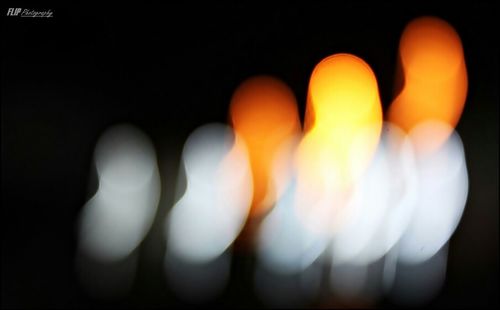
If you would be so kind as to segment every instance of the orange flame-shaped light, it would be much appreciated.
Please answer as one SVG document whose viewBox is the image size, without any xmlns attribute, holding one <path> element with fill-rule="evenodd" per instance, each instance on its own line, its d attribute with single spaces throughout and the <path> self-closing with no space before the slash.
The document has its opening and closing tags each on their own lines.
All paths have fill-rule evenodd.
<svg viewBox="0 0 500 310">
<path fill-rule="evenodd" d="M 300 133 L 301 128 L 295 96 L 289 87 L 281 81 L 275 78 L 267 76 L 256 76 L 248 79 L 241 84 L 233 95 L 230 108 L 230 119 L 234 128 L 242 137 L 247 145 L 253 177 L 254 193 L 251 215 L 257 215 L 262 214 L 272 206 L 276 198 L 276 191 L 270 178 L 273 162 L 280 147 L 291 138 Z"/>
<path fill-rule="evenodd" d="M 302 151 L 321 158 L 314 159 L 306 155 L 305 162 L 318 164 L 317 171 L 325 171 L 326 166 L 332 168 L 340 185 L 348 185 L 363 169 L 368 163 L 378 143 L 383 121 L 382 112 L 377 83 L 375 76 L 368 64 L 358 57 L 348 54 L 337 54 L 324 59 L 315 67 L 310 80 L 305 121 L 306 136 L 302 144 Z M 307 144 L 310 150 L 303 150 Z"/>
<path fill-rule="evenodd" d="M 389 110 L 389 120 L 409 132 L 417 125 L 425 121 L 440 121 L 450 125 L 452 130 L 457 124 L 462 113 L 466 97 L 468 82 L 462 44 L 459 36 L 451 25 L 440 19 L 433 17 L 422 17 L 414 20 L 407 25 L 400 40 L 399 50 L 400 82 L 402 82 L 400 92 L 392 103 Z M 443 143 L 452 131 L 434 135 L 426 143 L 426 149 L 434 149 Z"/>
<path fill-rule="evenodd" d="M 297 172 L 297 184 L 296 209 L 300 218 L 309 229 L 317 232 L 329 234 L 334 233 L 340 229 L 345 221 L 353 185 L 370 163 L 378 144 L 383 121 L 381 105 L 376 78 L 368 64 L 358 57 L 348 54 L 337 54 L 324 59 L 315 67 L 310 80 L 305 120 L 306 132 L 297 150 L 295 161 Z"/>
</svg>

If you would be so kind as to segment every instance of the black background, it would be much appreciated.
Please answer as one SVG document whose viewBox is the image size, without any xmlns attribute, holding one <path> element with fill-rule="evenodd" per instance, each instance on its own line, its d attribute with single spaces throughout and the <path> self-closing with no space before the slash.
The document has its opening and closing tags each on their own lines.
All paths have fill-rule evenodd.
<svg viewBox="0 0 500 310">
<path fill-rule="evenodd" d="M 2 307 L 85 307 L 94 305 L 155 307 L 183 303 L 170 292 L 162 276 L 161 266 L 139 261 L 139 274 L 132 292 L 116 304 L 92 299 L 81 289 L 74 270 L 75 248 L 75 220 L 88 196 L 93 149 L 100 134 L 111 124 L 129 122 L 139 127 L 151 137 L 157 150 L 164 189 L 158 217 L 164 216 L 171 202 L 182 144 L 193 129 L 208 122 L 227 122 L 228 105 L 233 91 L 246 78 L 256 74 L 268 74 L 282 79 L 294 90 L 303 116 L 309 76 L 313 68 L 323 58 L 334 53 L 348 52 L 359 56 L 369 63 L 377 76 L 384 108 L 391 102 L 399 36 L 409 21 L 422 15 L 434 15 L 444 19 L 454 26 L 462 39 L 469 77 L 469 92 L 464 112 L 457 129 L 464 143 L 470 184 L 468 201 L 460 225 L 451 240 L 446 284 L 432 305 L 455 306 L 498 305 L 498 26 L 498 11 L 494 5 L 486 3 L 435 4 L 430 2 L 394 3 L 301 2 L 297 3 L 185 3 L 156 8 L 148 6 L 82 7 L 29 6 L 36 10 L 52 9 L 53 19 L 6 17 L 7 8 L 2 8 L 1 121 L 2 189 Z M 262 305 L 253 292 L 249 274 L 233 271 L 252 263 L 250 258 L 242 256 L 235 259 L 231 281 L 225 293 L 213 303 L 223 305 Z M 158 220 L 144 246 L 163 247 L 152 243 L 160 230 Z"/>
</svg>

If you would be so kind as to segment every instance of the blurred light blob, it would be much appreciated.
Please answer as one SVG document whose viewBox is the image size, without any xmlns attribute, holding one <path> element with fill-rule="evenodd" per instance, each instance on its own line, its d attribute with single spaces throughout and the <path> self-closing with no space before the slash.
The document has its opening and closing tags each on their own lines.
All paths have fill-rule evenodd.
<svg viewBox="0 0 500 310">
<path fill-rule="evenodd" d="M 460 38 L 452 26 L 439 18 L 431 17 L 422 17 L 414 20 L 407 25 L 401 37 L 399 48 L 399 54 L 402 88 L 390 107 L 389 112 L 389 120 L 408 132 L 421 122 L 431 119 L 444 122 L 450 125 L 450 131 L 433 135 L 431 148 L 435 148 L 446 140 L 458 122 L 464 106 L 468 87 L 467 74 L 462 45 Z"/>
<path fill-rule="evenodd" d="M 329 240 L 327 236 L 307 229 L 297 217 L 298 215 L 294 209 L 295 181 L 291 181 L 288 190 L 279 199 L 275 207 L 265 218 L 260 226 L 257 245 L 257 254 L 261 265 L 266 268 L 277 274 L 292 274 L 300 273 L 314 263 L 323 252 L 327 245 Z"/>
<path fill-rule="evenodd" d="M 337 231 L 342 224 L 348 222 L 348 216 L 352 216 L 352 208 L 349 203 L 353 196 L 355 182 L 368 166 L 376 149 L 382 125 L 382 115 L 376 80 L 369 66 L 357 57 L 346 54 L 339 54 L 324 59 L 315 69 L 311 78 L 306 119 L 307 132 L 298 146 L 291 153 L 290 165 L 281 165 L 282 169 L 275 169 L 277 175 L 288 176 L 289 180 L 286 193 L 278 199 L 276 206 L 263 221 L 259 234 L 258 255 L 263 265 L 279 273 L 294 273 L 302 271 L 309 266 L 322 254 L 329 243 L 332 232 Z M 287 160 L 276 163 L 277 167 Z M 386 189 L 382 194 L 388 196 Z M 284 179 L 277 176 L 276 180 Z"/>
<path fill-rule="evenodd" d="M 310 79 L 305 121 L 306 139 L 322 144 L 317 156 L 326 161 L 325 166 L 328 170 L 335 169 L 341 185 L 348 185 L 362 171 L 358 166 L 366 167 L 377 146 L 382 125 L 382 112 L 376 77 L 368 64 L 361 59 L 351 54 L 335 54 L 324 59 L 315 67 Z"/>
<path fill-rule="evenodd" d="M 409 134 L 410 138 L 415 141 L 417 170 L 419 181 L 419 195 L 417 204 L 410 223 L 398 246 L 400 260 L 405 263 L 421 263 L 436 254 L 447 242 L 457 227 L 465 207 L 468 191 L 468 177 L 463 146 L 459 135 L 446 123 L 434 121 L 427 121 L 416 126 Z M 451 132 L 447 140 L 437 149 L 429 153 L 424 143 L 431 140 L 433 136 Z M 424 152 L 420 151 L 424 147 Z"/>
<path fill-rule="evenodd" d="M 301 128 L 296 99 L 291 89 L 283 81 L 267 76 L 257 76 L 245 80 L 237 89 L 232 96 L 230 108 L 230 120 L 233 127 L 241 136 L 247 146 L 250 160 L 254 189 L 251 215 L 260 215 L 266 212 L 274 203 L 277 198 L 276 188 L 270 178 L 273 161 L 281 145 L 291 137 L 299 133 Z"/>
<path fill-rule="evenodd" d="M 337 54 L 324 59 L 315 67 L 310 80 L 305 121 L 306 133 L 298 148 L 296 156 L 297 178 L 297 196 L 295 206 L 300 217 L 310 230 L 333 234 L 346 222 L 346 202 L 352 194 L 352 184 L 363 172 L 369 164 L 378 144 L 382 125 L 382 112 L 377 83 L 374 73 L 362 59 L 350 54 Z"/>
<path fill-rule="evenodd" d="M 84 206 L 80 216 L 79 229 L 79 249 L 92 258 L 98 261 L 107 262 L 119 261 L 130 255 L 143 239 L 151 227 L 160 197 L 160 178 L 158 170 L 155 151 L 152 142 L 143 132 L 131 125 L 125 124 L 111 127 L 101 136 L 96 146 L 94 158 L 99 183 L 97 192 Z"/>
<path fill-rule="evenodd" d="M 367 265 L 380 259 L 397 243 L 409 224 L 418 198 L 418 178 L 412 142 L 400 128 L 389 123 L 384 123 L 380 144 L 369 167 L 353 187 L 353 194 L 347 204 L 349 215 L 345 225 L 333 238 L 332 247 L 332 257 L 334 265 L 340 264 Z"/>
<path fill-rule="evenodd" d="M 296 195 L 296 180 L 294 162 L 294 153 L 300 140 L 300 136 L 294 136 L 282 145 L 278 152 L 272 165 L 271 177 L 279 197 L 274 207 L 263 219 L 257 232 L 257 256 L 261 265 L 277 274 L 289 274 L 303 271 L 317 259 L 328 243 L 328 238 L 322 234 L 318 234 L 309 230 L 305 227 L 295 211 L 294 206 Z"/>
<path fill-rule="evenodd" d="M 166 234 L 168 251 L 179 258 L 188 262 L 197 263 L 208 262 L 215 259 L 227 249 L 238 235 L 246 220 L 252 199 L 252 184 L 251 173 L 246 148 L 242 138 L 229 127 L 221 124 L 209 124 L 196 129 L 189 137 L 184 146 L 182 157 L 182 164 L 185 168 L 187 183 L 187 187 L 184 194 L 171 210 L 167 219 Z"/>
</svg>

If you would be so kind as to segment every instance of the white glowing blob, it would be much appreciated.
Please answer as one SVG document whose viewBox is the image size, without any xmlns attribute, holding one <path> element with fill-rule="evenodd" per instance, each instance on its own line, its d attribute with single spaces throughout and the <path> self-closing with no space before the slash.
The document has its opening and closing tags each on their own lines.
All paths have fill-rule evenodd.
<svg viewBox="0 0 500 310">
<path fill-rule="evenodd" d="M 345 225 L 334 237 L 332 247 L 333 262 L 340 264 L 359 259 L 364 259 L 360 257 L 361 253 L 368 245 L 384 220 L 384 216 L 389 206 L 389 189 L 388 185 L 390 180 L 388 173 L 387 160 L 384 153 L 383 148 L 379 148 L 376 153 L 367 171 L 355 185 L 351 196 L 345 207 L 348 211 L 349 215 Z"/>
<path fill-rule="evenodd" d="M 429 152 L 424 148 L 417 149 L 417 164 L 420 190 L 417 205 L 410 224 L 399 244 L 399 259 L 406 263 L 420 263 L 435 255 L 448 240 L 456 229 L 462 215 L 466 202 L 468 191 L 468 177 L 463 147 L 460 137 L 454 131 L 445 143 Z M 417 126 L 410 132 L 410 136 L 418 147 L 424 141 L 428 141 L 429 135 L 452 131 L 451 127 L 445 123 L 434 121 L 428 121 Z"/>
<path fill-rule="evenodd" d="M 79 242 L 80 249 L 87 255 L 99 261 L 116 261 L 125 258 L 139 245 L 151 227 L 160 197 L 160 180 L 154 148 L 149 138 L 138 129 L 130 125 L 118 125 L 109 129 L 102 135 L 97 144 L 94 156 L 99 185 L 97 192 L 87 203 L 81 212 Z"/>
<path fill-rule="evenodd" d="M 264 219 L 260 226 L 257 241 L 257 254 L 260 262 L 265 267 L 277 273 L 296 273 L 304 270 L 314 262 L 324 250 L 328 242 L 328 237 L 313 230 L 308 229 L 300 219 L 295 207 L 297 195 L 296 186 L 296 171 L 294 165 L 294 153 L 301 137 L 292 137 L 281 146 L 273 162 L 271 180 L 273 181 L 279 197 L 274 208 Z"/>
<path fill-rule="evenodd" d="M 247 152 L 241 139 L 231 128 L 221 124 L 210 124 L 201 127 L 194 131 L 187 140 L 183 150 L 182 159 L 186 173 L 187 185 L 185 193 L 172 209 L 167 219 L 166 229 L 168 246 L 174 255 L 191 262 L 205 262 L 215 259 L 229 247 L 240 232 L 248 214 L 252 197 L 252 181 Z"/>
<path fill-rule="evenodd" d="M 97 143 L 94 156 L 96 168 L 99 178 L 99 190 L 114 191 L 127 193 L 143 189 L 157 171 L 156 158 L 154 147 L 148 137 L 138 129 L 130 125 L 117 125 L 107 130 L 101 137 Z"/>
<path fill-rule="evenodd" d="M 326 237 L 333 237 L 349 226 L 351 219 L 357 212 L 354 207 L 350 206 L 355 195 L 356 189 L 362 178 L 367 174 L 366 170 L 373 159 L 376 144 L 379 140 L 380 128 L 379 124 L 359 126 L 356 131 L 350 135 L 350 142 L 343 141 L 342 153 L 346 156 L 342 160 L 336 157 L 341 156 L 332 150 L 330 144 L 337 138 L 329 135 L 319 137 L 312 134 L 306 134 L 301 141 L 296 153 L 295 164 L 297 179 L 297 187 L 294 207 L 298 213 L 299 218 L 308 229 Z M 367 151 L 366 146 L 374 144 L 373 150 Z"/>
<path fill-rule="evenodd" d="M 312 264 L 321 254 L 328 243 L 328 237 L 310 230 L 298 219 L 298 215 L 294 208 L 295 186 L 293 180 L 288 189 L 278 201 L 277 204 L 271 212 L 264 220 L 260 228 L 258 240 L 258 256 L 263 265 L 272 270 L 279 273 L 289 273 L 300 272 Z"/>
<path fill-rule="evenodd" d="M 355 183 L 351 197 L 345 207 L 349 212 L 346 225 L 333 237 L 332 254 L 334 264 L 368 264 L 379 259 L 384 255 L 396 244 L 409 224 L 417 197 L 417 176 L 413 148 L 411 142 L 400 128 L 385 122 L 380 143 L 375 155 L 369 167 L 359 180 Z"/>
</svg>

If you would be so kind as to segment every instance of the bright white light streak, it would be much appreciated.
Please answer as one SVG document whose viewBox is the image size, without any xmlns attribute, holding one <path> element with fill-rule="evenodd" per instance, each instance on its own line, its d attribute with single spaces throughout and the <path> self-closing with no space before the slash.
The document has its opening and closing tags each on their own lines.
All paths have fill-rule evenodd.
<svg viewBox="0 0 500 310">
<path fill-rule="evenodd" d="M 262 265 L 275 273 L 296 273 L 306 269 L 322 254 L 328 243 L 329 237 L 324 234 L 308 229 L 301 220 L 295 206 L 297 200 L 296 171 L 294 165 L 294 153 L 298 144 L 300 137 L 292 137 L 281 146 L 273 163 L 272 178 L 279 197 L 275 206 L 272 210 L 264 219 L 259 228 L 257 243 L 257 253 L 259 261 Z"/>
<path fill-rule="evenodd" d="M 188 262 L 197 263 L 208 262 L 218 257 L 229 247 L 238 235 L 244 224 L 248 214 L 252 197 L 252 178 L 246 148 L 242 140 L 231 128 L 221 124 L 208 124 L 197 129 L 190 135 L 185 144 L 182 156 L 182 163 L 186 172 L 187 187 L 185 193 L 174 206 L 167 217 L 166 234 L 168 250 L 174 255 Z"/>
<path fill-rule="evenodd" d="M 399 127 L 386 122 L 382 131 L 382 136 L 374 157 L 369 167 L 354 186 L 353 193 L 346 206 L 349 214 L 346 226 L 334 236 L 332 247 L 333 264 L 343 264 L 347 263 L 362 265 L 368 264 L 378 260 L 386 254 L 397 242 L 407 228 L 417 201 L 418 185 L 413 146 L 411 142 Z"/>
<path fill-rule="evenodd" d="M 295 186 L 293 180 L 288 189 L 283 196 L 279 199 L 277 204 L 270 214 L 264 220 L 260 227 L 257 252 L 259 259 L 263 265 L 277 273 L 296 273 L 302 271 L 313 263 L 324 251 L 328 243 L 329 238 L 323 234 L 318 233 L 310 230 L 298 219 L 298 215 L 294 208 Z"/>
<path fill-rule="evenodd" d="M 107 262 L 119 261 L 128 256 L 141 242 L 151 227 L 160 197 L 160 181 L 155 152 L 152 142 L 142 131 L 131 125 L 124 124 L 109 128 L 101 137 L 96 146 L 94 157 L 99 184 L 97 192 L 87 203 L 81 212 L 79 226 L 79 249 L 89 256 L 98 261 Z"/>
<path fill-rule="evenodd" d="M 459 135 L 446 123 L 434 121 L 428 121 L 416 126 L 409 134 L 412 139 L 417 150 L 417 168 L 420 188 L 418 202 L 410 224 L 407 230 L 400 241 L 399 248 L 399 259 L 405 263 L 421 263 L 435 255 L 439 250 L 449 239 L 457 227 L 465 207 L 468 191 L 468 177 L 463 146 Z M 424 144 L 432 135 L 451 131 L 453 132 L 445 143 L 435 150 L 428 152 Z"/>
</svg>

